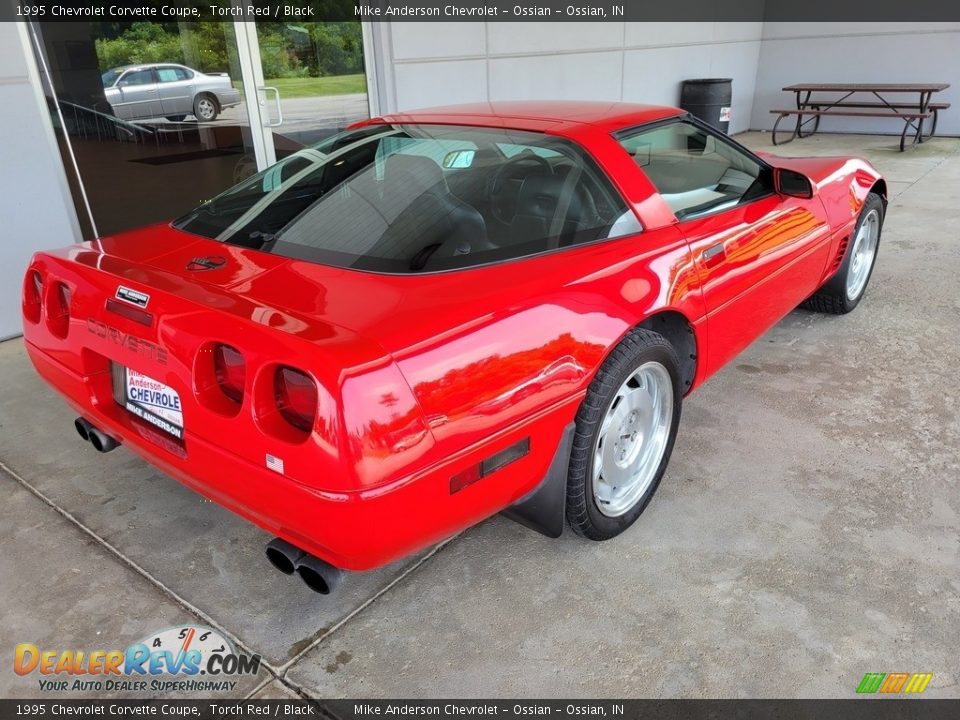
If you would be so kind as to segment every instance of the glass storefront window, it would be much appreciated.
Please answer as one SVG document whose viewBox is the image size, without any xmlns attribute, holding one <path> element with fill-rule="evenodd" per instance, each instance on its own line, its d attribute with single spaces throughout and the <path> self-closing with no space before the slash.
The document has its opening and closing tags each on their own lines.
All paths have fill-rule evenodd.
<svg viewBox="0 0 960 720">
<path fill-rule="evenodd" d="M 262 169 L 255 150 L 257 142 L 272 146 L 280 159 L 368 114 L 359 23 L 253 23 L 229 22 L 103 22 L 35 23 L 31 28 L 35 52 L 84 237 L 88 239 L 155 222 L 168 220 Z M 241 48 L 249 45 L 252 54 L 260 37 L 258 62 L 264 84 L 276 88 L 284 121 L 272 129 L 251 121 L 251 117 L 271 118 L 264 91 L 241 61 Z M 238 32 L 255 38 L 252 44 L 238 43 Z M 260 115 L 251 113 L 247 103 L 257 98 Z"/>
</svg>

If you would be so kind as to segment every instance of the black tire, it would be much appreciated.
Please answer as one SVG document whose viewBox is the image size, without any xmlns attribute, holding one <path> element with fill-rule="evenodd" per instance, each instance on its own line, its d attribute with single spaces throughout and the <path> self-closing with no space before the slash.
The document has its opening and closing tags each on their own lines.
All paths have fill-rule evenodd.
<svg viewBox="0 0 960 720">
<path fill-rule="evenodd" d="M 204 93 L 197 96 L 194 100 L 193 108 L 194 114 L 198 121 L 205 122 L 211 122 L 216 119 L 220 111 L 220 108 L 216 98 L 209 94 Z"/>
<path fill-rule="evenodd" d="M 175 115 L 173 116 L 166 116 L 166 119 L 171 122 L 181 122 L 185 119 L 186 115 Z"/>
<path fill-rule="evenodd" d="M 851 312 L 859 304 L 866 292 L 875 264 L 879 249 L 885 210 L 885 206 L 881 197 L 874 193 L 869 193 L 861 210 L 859 218 L 848 242 L 844 258 L 836 273 L 810 297 L 801 304 L 802 308 L 816 312 L 832 314 L 845 314 Z M 857 236 L 864 220 L 871 211 L 877 211 L 879 218 L 879 225 L 877 229 L 877 247 L 872 259 L 865 283 L 859 293 L 854 297 L 849 297 L 847 291 L 847 281 L 850 273 L 853 258 L 854 240 Z"/>
<path fill-rule="evenodd" d="M 568 523 L 577 534 L 593 540 L 606 540 L 620 534 L 636 521 L 651 500 L 665 472 L 675 441 L 680 418 L 683 391 L 680 375 L 678 357 L 674 348 L 663 336 L 645 329 L 634 329 L 618 344 L 606 359 L 590 385 L 576 417 L 576 425 L 567 480 L 566 514 Z M 603 420 L 618 390 L 637 368 L 648 362 L 656 362 L 663 366 L 669 374 L 673 388 L 673 414 L 667 442 L 659 465 L 648 488 L 625 513 L 615 517 L 603 514 L 598 507 L 593 490 L 594 451 Z"/>
</svg>

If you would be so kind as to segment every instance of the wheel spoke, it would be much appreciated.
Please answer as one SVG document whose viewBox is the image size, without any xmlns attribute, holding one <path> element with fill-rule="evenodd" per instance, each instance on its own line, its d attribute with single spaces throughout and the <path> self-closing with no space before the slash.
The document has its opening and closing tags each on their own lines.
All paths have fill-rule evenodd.
<svg viewBox="0 0 960 720">
<path fill-rule="evenodd" d="M 599 432 L 600 442 L 602 443 L 603 439 L 609 430 L 612 424 L 614 415 L 608 412 L 603 421 Z"/>
<path fill-rule="evenodd" d="M 876 253 L 879 235 L 879 213 L 873 208 L 862 220 L 856 234 L 851 252 L 850 264 L 847 271 L 846 286 L 846 293 L 848 300 L 852 301 L 858 298 L 864 290 L 870 274 Z"/>
<path fill-rule="evenodd" d="M 593 457 L 593 494 L 597 506 L 603 514 L 613 517 L 626 513 L 642 498 L 655 478 L 668 443 L 673 413 L 673 385 L 669 372 L 658 362 L 646 362 L 630 375 L 616 392 L 600 425 Z"/>
</svg>

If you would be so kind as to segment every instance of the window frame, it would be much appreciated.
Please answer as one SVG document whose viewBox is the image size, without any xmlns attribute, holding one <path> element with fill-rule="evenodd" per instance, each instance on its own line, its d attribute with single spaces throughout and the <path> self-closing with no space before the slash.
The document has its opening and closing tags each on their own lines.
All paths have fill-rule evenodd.
<svg viewBox="0 0 960 720">
<path fill-rule="evenodd" d="M 675 124 L 686 124 L 691 125 L 746 156 L 760 167 L 761 173 L 767 173 L 770 182 L 766 193 L 738 203 L 732 207 L 720 207 L 685 218 L 678 217 L 671 207 L 670 211 L 678 224 L 693 222 L 743 207 L 777 194 L 773 184 L 773 176 L 774 166 L 729 136 L 717 130 L 705 122 L 689 113 L 684 113 L 679 115 L 628 127 L 610 133 L 624 154 L 630 155 L 621 142 L 630 137 Z M 638 169 L 661 199 L 663 194 L 642 167 L 637 165 Z"/>
<path fill-rule="evenodd" d="M 159 84 L 158 75 L 155 68 L 151 67 L 146 68 L 130 69 L 126 70 L 116 81 L 116 87 L 140 87 L 151 84 L 155 85 Z M 152 78 L 152 81 L 147 83 L 130 84 L 122 85 L 123 79 L 129 75 L 143 72 L 149 72 Z"/>
<path fill-rule="evenodd" d="M 117 71 L 117 68 L 111 68 L 101 73 L 101 83 L 105 89 L 117 87 L 120 80 L 128 70 Z M 117 72 L 111 83 L 108 85 L 103 84 L 103 75 L 111 72 Z"/>
</svg>

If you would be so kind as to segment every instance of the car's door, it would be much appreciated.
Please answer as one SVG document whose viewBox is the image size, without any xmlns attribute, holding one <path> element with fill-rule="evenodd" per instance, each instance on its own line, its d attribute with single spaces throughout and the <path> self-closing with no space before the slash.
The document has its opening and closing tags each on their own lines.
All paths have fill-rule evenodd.
<svg viewBox="0 0 960 720">
<path fill-rule="evenodd" d="M 113 106 L 116 114 L 120 117 L 126 119 L 141 119 L 162 116 L 162 112 L 155 72 L 152 68 L 129 70 L 120 77 L 117 84 L 118 94 L 118 100 Z"/>
<path fill-rule="evenodd" d="M 176 116 L 189 114 L 193 112 L 193 73 L 184 68 L 177 66 L 161 66 L 156 69 L 158 81 L 159 94 L 163 115 L 168 116 Z"/>
<path fill-rule="evenodd" d="M 681 119 L 620 133 L 618 138 L 676 215 L 679 229 L 687 239 L 699 271 L 708 320 L 709 348 L 706 359 L 708 374 L 715 371 L 793 309 L 815 290 L 828 258 L 830 230 L 822 204 L 817 197 L 807 199 L 777 195 L 773 188 L 772 169 L 741 146 L 700 124 Z"/>
</svg>

